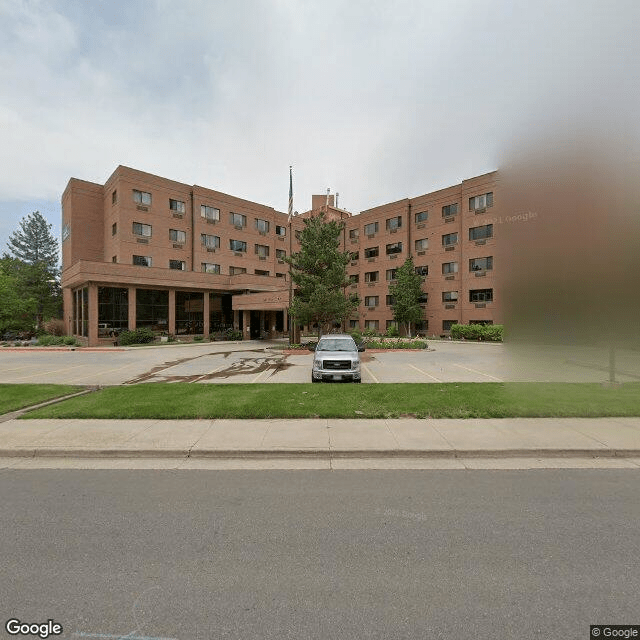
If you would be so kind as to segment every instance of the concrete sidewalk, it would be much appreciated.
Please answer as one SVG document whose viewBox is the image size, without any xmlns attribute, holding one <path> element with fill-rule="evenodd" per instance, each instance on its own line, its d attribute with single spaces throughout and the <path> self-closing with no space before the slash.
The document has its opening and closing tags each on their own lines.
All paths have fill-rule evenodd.
<svg viewBox="0 0 640 640">
<path fill-rule="evenodd" d="M 289 461 L 304 461 L 304 468 L 408 467 L 425 468 L 424 461 L 429 461 L 429 468 L 471 468 L 496 468 L 496 460 L 598 459 L 608 466 L 640 468 L 640 417 L 635 418 L 497 419 L 480 420 L 424 419 L 335 420 L 331 419 L 227 420 L 10 420 L 0 424 L 0 467 L 14 467 L 24 459 L 48 460 L 65 458 L 102 460 L 145 459 L 151 468 L 176 468 L 175 461 L 195 463 L 205 461 L 251 461 L 276 468 L 286 468 Z M 164 459 L 172 464 L 159 464 Z"/>
</svg>

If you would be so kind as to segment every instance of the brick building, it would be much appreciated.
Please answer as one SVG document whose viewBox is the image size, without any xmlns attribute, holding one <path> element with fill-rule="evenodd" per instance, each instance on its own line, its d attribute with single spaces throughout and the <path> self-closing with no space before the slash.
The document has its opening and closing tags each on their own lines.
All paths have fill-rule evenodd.
<svg viewBox="0 0 640 640">
<path fill-rule="evenodd" d="M 312 196 L 312 209 L 288 221 L 287 215 L 272 208 L 195 185 L 187 185 L 119 165 L 104 185 L 71 178 L 62 197 L 62 235 L 64 315 L 68 333 L 85 338 L 91 346 L 108 340 L 112 329 L 146 327 L 169 334 L 212 334 L 231 327 L 241 330 L 245 338 L 288 333 L 289 274 L 282 258 L 300 249 L 295 233 L 303 228 L 303 219 L 319 213 L 344 222 L 343 245 L 354 254 L 347 271 L 351 279 L 350 292 L 357 291 L 361 300 L 358 317 L 350 320 L 350 328 L 370 328 L 383 332 L 393 323 L 392 301 L 387 292 L 396 270 L 410 254 L 423 277 L 425 321 L 418 329 L 427 334 L 446 333 L 452 323 L 495 322 L 499 313 L 494 304 L 494 241 L 492 218 L 496 217 L 500 199 L 494 197 L 496 173 L 487 174 L 435 192 L 379 206 L 356 215 L 335 207 L 334 195 Z"/>
</svg>

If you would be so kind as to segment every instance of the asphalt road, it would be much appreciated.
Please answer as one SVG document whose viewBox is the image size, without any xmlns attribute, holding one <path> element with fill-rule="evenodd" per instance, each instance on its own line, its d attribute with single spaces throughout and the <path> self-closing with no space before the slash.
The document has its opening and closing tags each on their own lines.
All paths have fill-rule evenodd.
<svg viewBox="0 0 640 640">
<path fill-rule="evenodd" d="M 629 471 L 349 471 L 345 472 L 79 471 L 30 471 L 0 470 L 0 492 L 2 508 L 0 617 L 38 623 L 51 618 L 64 626 L 63 638 L 194 639 L 472 638 L 479 639 L 549 638 L 588 639 L 590 624 L 640 623 L 640 499 L 640 476 Z"/>
<path fill-rule="evenodd" d="M 93 385 L 131 384 L 149 382 L 229 383 L 297 383 L 310 381 L 312 354 L 306 350 L 287 355 L 280 350 L 267 348 L 270 344 L 259 341 L 248 341 L 241 343 L 206 343 L 186 346 L 174 345 L 121 349 L 62 351 L 14 351 L 0 347 L 0 383 L 59 383 Z M 606 382 L 609 378 L 609 353 L 607 349 L 574 347 L 561 350 L 554 347 L 540 348 L 529 351 L 518 351 L 503 344 L 454 343 L 443 341 L 430 341 L 428 350 L 416 352 L 381 352 L 367 351 L 362 354 L 363 383 L 408 382 L 497 382 L 511 380 Z M 619 350 L 616 359 L 616 379 L 621 382 L 640 380 L 640 351 Z"/>
</svg>

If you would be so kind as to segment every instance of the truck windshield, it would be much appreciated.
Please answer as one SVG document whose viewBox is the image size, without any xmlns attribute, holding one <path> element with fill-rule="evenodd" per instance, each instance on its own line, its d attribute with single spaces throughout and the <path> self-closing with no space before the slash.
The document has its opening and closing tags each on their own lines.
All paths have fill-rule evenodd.
<svg viewBox="0 0 640 640">
<path fill-rule="evenodd" d="M 326 340 L 321 340 L 318 345 L 316 351 L 342 351 L 351 352 L 356 351 L 355 341 L 347 339 L 328 339 Z"/>
</svg>

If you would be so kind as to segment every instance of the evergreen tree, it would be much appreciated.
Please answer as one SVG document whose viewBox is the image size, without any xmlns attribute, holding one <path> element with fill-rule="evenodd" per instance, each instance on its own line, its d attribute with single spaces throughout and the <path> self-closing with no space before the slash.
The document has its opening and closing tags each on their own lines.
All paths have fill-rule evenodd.
<svg viewBox="0 0 640 640">
<path fill-rule="evenodd" d="M 422 279 L 420 275 L 415 272 L 413 261 L 410 256 L 401 267 L 396 271 L 396 282 L 389 287 L 389 294 L 394 297 L 394 302 L 393 306 L 394 318 L 397 322 L 402 323 L 406 326 L 408 336 L 411 337 L 411 327 L 412 323 L 417 323 L 423 319 L 423 311 L 420 305 L 420 299 L 423 294 L 422 289 Z"/>
<path fill-rule="evenodd" d="M 290 308 L 291 315 L 301 324 L 318 324 L 318 337 L 336 322 L 344 322 L 357 308 L 359 301 L 357 296 L 346 296 L 345 289 L 349 283 L 346 272 L 346 268 L 351 256 L 351 251 L 340 252 L 340 238 L 343 225 L 334 221 L 326 222 L 323 214 L 304 220 L 305 227 L 301 233 L 301 250 L 285 260 L 291 267 L 291 277 L 296 289 Z"/>
<path fill-rule="evenodd" d="M 62 314 L 62 298 L 60 286 L 57 275 L 50 272 L 45 262 L 29 264 L 19 259 L 11 257 L 5 254 L 0 260 L 0 274 L 3 278 L 3 285 L 7 291 L 12 290 L 20 299 L 20 304 L 12 304 L 13 296 L 1 297 L 3 310 L 1 318 L 6 328 L 30 331 L 40 328 L 42 321 L 53 318 L 60 318 Z"/>
<path fill-rule="evenodd" d="M 35 211 L 24 218 L 20 222 L 20 229 L 14 231 L 10 237 L 7 245 L 11 254 L 22 261 L 32 265 L 43 263 L 51 273 L 57 272 L 59 247 L 57 239 L 51 233 L 52 225 L 48 223 L 39 211 Z"/>
</svg>

